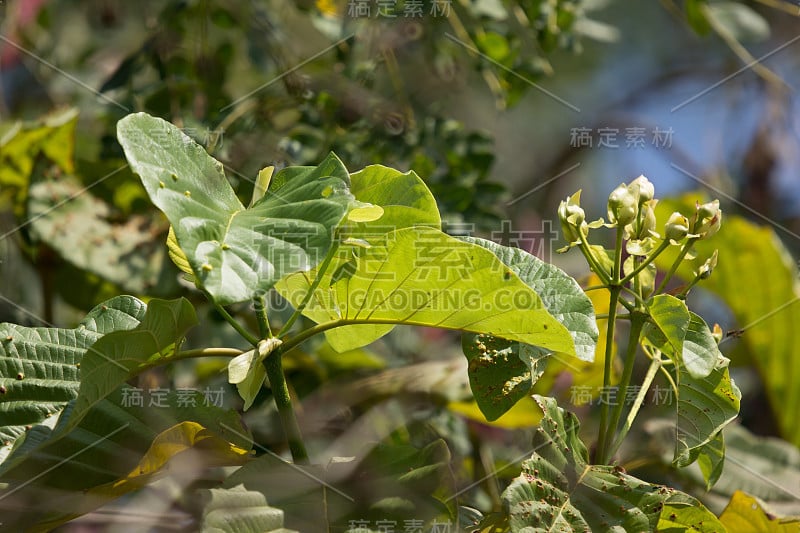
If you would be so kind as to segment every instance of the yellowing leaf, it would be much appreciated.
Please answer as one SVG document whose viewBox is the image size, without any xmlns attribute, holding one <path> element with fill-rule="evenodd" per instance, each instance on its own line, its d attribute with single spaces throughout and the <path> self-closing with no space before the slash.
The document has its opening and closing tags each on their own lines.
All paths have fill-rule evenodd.
<svg viewBox="0 0 800 533">
<path fill-rule="evenodd" d="M 451 402 L 447 405 L 448 409 L 471 420 L 490 426 L 506 429 L 514 429 L 535 427 L 540 422 L 542 415 L 542 411 L 530 396 L 526 396 L 516 403 L 506 412 L 494 421 L 488 421 L 474 400 L 469 401 Z"/>
<path fill-rule="evenodd" d="M 163 468 L 171 459 L 181 453 L 193 448 L 209 452 L 208 459 L 218 466 L 222 465 L 243 464 L 250 452 L 225 440 L 196 422 L 186 421 L 175 425 L 158 435 L 152 443 L 150 447 L 137 466 L 124 478 L 112 484 L 116 488 L 129 483 L 141 482 L 140 477 L 153 475 Z"/>
<path fill-rule="evenodd" d="M 800 518 L 795 517 L 789 518 L 777 518 L 766 511 L 759 500 L 741 491 L 735 491 L 728 505 L 720 516 L 720 521 L 726 528 L 728 533 L 784 533 L 800 531 Z"/>
</svg>

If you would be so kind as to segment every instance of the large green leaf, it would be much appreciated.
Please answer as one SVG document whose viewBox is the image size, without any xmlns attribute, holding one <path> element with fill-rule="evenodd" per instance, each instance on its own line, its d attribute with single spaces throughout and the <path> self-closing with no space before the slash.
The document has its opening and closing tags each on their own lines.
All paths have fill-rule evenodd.
<svg viewBox="0 0 800 533">
<path fill-rule="evenodd" d="M 323 273 L 323 278 L 305 310 L 305 314 L 321 325 L 331 328 L 342 325 L 363 324 L 406 324 L 485 333 L 574 355 L 574 343 L 567 329 L 548 313 L 540 297 L 492 253 L 483 247 L 462 241 L 432 228 L 416 227 L 390 232 L 353 259 L 353 269 L 341 276 L 341 271 Z M 281 282 L 278 289 L 293 305 L 298 306 L 308 291 L 313 280 L 312 272 L 292 275 Z M 373 341 L 371 337 L 353 339 L 352 344 L 362 344 Z M 340 275 L 334 284 L 330 281 L 333 275 Z"/>
<path fill-rule="evenodd" d="M 504 246 L 485 239 L 466 237 L 462 240 L 484 247 L 489 250 L 497 257 L 527 285 L 539 295 L 546 310 L 568 329 L 573 338 L 577 357 L 584 361 L 593 362 L 599 335 L 593 304 L 575 279 L 556 267 L 519 248 Z"/>
<path fill-rule="evenodd" d="M 488 420 L 495 420 L 509 410 L 515 403 L 528 394 L 543 372 L 551 353 L 539 348 L 485 335 L 480 340 L 470 334 L 465 334 L 462 344 L 469 363 L 469 377 L 472 390 L 479 407 Z M 578 357 L 584 361 L 593 361 L 599 335 L 592 302 L 575 280 L 559 269 L 518 248 L 509 247 L 479 238 L 462 238 L 466 241 L 488 249 L 540 296 L 546 309 L 570 331 L 574 341 Z"/>
<path fill-rule="evenodd" d="M 332 242 L 332 232 L 347 212 L 352 197 L 348 190 L 349 176 L 342 163 L 332 153 L 317 167 L 288 167 L 274 176 L 267 193 L 249 208 L 244 208 L 225 177 L 222 165 L 176 127 L 161 119 L 137 112 L 118 122 L 118 137 L 132 168 L 140 177 L 152 201 L 167 217 L 199 283 L 217 303 L 223 305 L 248 300 L 255 294 L 268 290 L 280 279 L 289 273 L 307 270 L 317 264 L 326 254 Z"/>
<path fill-rule="evenodd" d="M 555 399 L 538 396 L 534 397 L 544 413 L 541 425 L 533 437 L 534 451 L 532 457 L 522 464 L 523 473 L 503 492 L 503 503 L 509 515 L 511 531 L 542 532 L 564 532 L 611 531 L 638 533 L 655 530 L 665 505 L 687 504 L 702 509 L 702 505 L 694 498 L 668 487 L 646 483 L 627 474 L 619 467 L 590 465 L 588 451 L 578 436 L 579 424 L 575 415 L 558 408 Z"/>
<path fill-rule="evenodd" d="M 413 172 L 402 173 L 396 170 L 379 165 L 371 165 L 351 175 L 351 190 L 357 201 L 378 206 L 383 210 L 382 216 L 376 220 L 358 222 L 348 219 L 340 230 L 341 245 L 329 267 L 331 272 L 341 272 L 351 266 L 355 256 L 363 253 L 363 247 L 381 240 L 385 234 L 395 230 L 417 226 L 422 226 L 440 229 L 441 221 L 435 198 L 422 179 Z M 387 334 L 395 326 L 387 324 L 363 324 L 338 328 L 327 333 L 327 337 L 332 347 L 341 352 L 360 347 Z M 352 241 L 362 243 L 362 247 L 347 244 Z"/>
<path fill-rule="evenodd" d="M 176 345 L 190 328 L 197 324 L 197 320 L 194 309 L 190 302 L 184 298 L 169 301 L 154 299 L 150 301 L 139 325 L 130 330 L 111 332 L 101 338 L 90 347 L 81 361 L 80 388 L 67 428 L 73 428 L 89 408 L 112 392 L 126 381 L 150 368 L 168 363 L 170 356 L 176 351 Z"/>
<path fill-rule="evenodd" d="M 167 391 L 160 406 L 133 402 L 131 387 L 121 387 L 90 409 L 75 428 L 68 430 L 67 424 L 75 402 L 70 402 L 53 430 L 45 425 L 35 425 L 17 443 L 12 453 L 0 467 L 0 482 L 4 483 L 0 496 L 0 508 L 3 512 L 3 526 L 11 531 L 49 531 L 55 526 L 98 507 L 155 479 L 169 461 L 183 457 L 189 464 L 182 468 L 241 464 L 253 441 L 237 413 L 214 406 L 201 391 Z"/>
<path fill-rule="evenodd" d="M 144 317 L 146 306 L 138 299 L 128 296 L 119 296 L 105 302 L 92 309 L 76 329 L 66 329 L 35 327 L 31 328 L 5 323 L 0 325 L 0 409 L 3 418 L 0 424 L 0 461 L 5 459 L 14 440 L 25 433 L 25 426 L 39 423 L 61 411 L 69 401 L 77 397 L 79 385 L 79 364 L 85 351 L 103 335 L 135 328 Z"/>
</svg>

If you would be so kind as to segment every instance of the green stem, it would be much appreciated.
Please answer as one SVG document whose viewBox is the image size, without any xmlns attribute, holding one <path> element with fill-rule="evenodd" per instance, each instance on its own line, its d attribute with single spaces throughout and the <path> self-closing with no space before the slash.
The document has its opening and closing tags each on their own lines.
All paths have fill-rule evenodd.
<svg viewBox="0 0 800 533">
<path fill-rule="evenodd" d="M 334 235 L 334 241 L 329 250 L 324 260 L 316 270 L 315 277 L 311 284 L 302 301 L 288 320 L 280 330 L 277 336 L 281 338 L 287 334 L 292 326 L 299 318 L 313 296 L 315 291 L 319 285 L 325 272 L 335 256 L 339 247 L 338 236 Z"/>
<path fill-rule="evenodd" d="M 631 318 L 631 324 L 625 358 L 623 373 L 618 386 L 619 394 L 617 400 L 608 429 L 606 433 L 606 441 L 604 448 L 609 456 L 604 458 L 606 462 L 611 459 L 612 454 L 611 445 L 615 436 L 621 415 L 624 408 L 627 389 L 630 384 L 635 362 L 639 339 L 643 327 L 646 322 L 647 315 L 636 311 Z"/>
<path fill-rule="evenodd" d="M 170 357 L 170 361 L 195 358 L 212 357 L 235 357 L 244 353 L 243 351 L 235 348 L 205 348 L 201 349 L 195 349 L 183 351 L 180 351 Z"/>
<path fill-rule="evenodd" d="M 631 428 L 636 417 L 643 403 L 650 386 L 658 372 L 661 365 L 661 358 L 653 358 L 641 385 L 641 387 L 627 416 L 624 424 L 609 451 L 612 457 L 617 451 Z"/>
<path fill-rule="evenodd" d="M 592 253 L 588 242 L 580 229 L 578 231 L 581 244 L 580 245 L 581 250 L 586 259 L 590 267 L 598 276 L 605 285 L 609 285 L 611 280 L 610 279 L 607 272 L 598 264 Z"/>
<path fill-rule="evenodd" d="M 262 339 L 271 338 L 273 335 L 269 323 L 266 308 L 265 300 L 263 296 L 256 296 L 253 300 L 259 327 L 259 329 Z"/>
<path fill-rule="evenodd" d="M 309 459 L 293 407 L 282 365 L 282 355 L 283 351 L 281 346 L 264 359 L 264 364 L 274 399 L 285 434 L 294 462 L 298 464 L 309 464 Z"/>
<path fill-rule="evenodd" d="M 621 288 L 619 287 L 612 287 L 610 291 L 608 320 L 607 325 L 606 342 L 604 360 L 604 368 L 603 391 L 607 390 L 610 385 L 613 365 L 614 354 L 613 352 L 615 323 L 616 325 L 617 304 Z M 609 411 L 607 401 L 601 405 L 601 416 L 597 447 L 595 454 L 595 463 L 600 464 L 605 464 L 605 445 L 607 426 L 607 422 Z"/>
<path fill-rule="evenodd" d="M 666 286 L 669 281 L 674 274 L 686 255 L 690 250 L 698 238 L 696 236 L 688 239 L 686 243 L 676 258 L 667 274 L 654 292 L 654 294 L 660 294 Z"/>
<path fill-rule="evenodd" d="M 207 294 L 208 299 L 212 302 L 215 308 L 232 327 L 247 341 L 254 346 L 256 346 L 260 339 L 248 331 L 231 316 L 224 307 L 214 302 L 212 298 Z"/>
<path fill-rule="evenodd" d="M 609 308 L 605 351 L 603 385 L 603 390 L 607 391 L 610 387 L 614 356 L 613 349 L 617 310 L 619 303 L 622 286 L 620 280 L 623 233 L 623 228 L 617 226 L 615 249 L 614 264 L 612 268 L 612 278 L 609 282 Z M 595 457 L 595 462 L 599 464 L 606 464 L 606 449 L 609 427 L 608 423 L 609 409 L 608 402 L 603 402 L 601 406 L 601 415 L 600 426 Z"/>
<path fill-rule="evenodd" d="M 640 272 L 656 259 L 660 254 L 670 246 L 669 240 L 664 240 L 654 252 L 643 260 L 633 271 L 624 277 L 621 281 L 622 285 L 628 282 L 636 276 Z"/>
<path fill-rule="evenodd" d="M 613 285 L 621 285 L 622 245 L 624 233 L 624 229 L 618 226 L 616 233 L 615 252 L 611 283 Z"/>
</svg>

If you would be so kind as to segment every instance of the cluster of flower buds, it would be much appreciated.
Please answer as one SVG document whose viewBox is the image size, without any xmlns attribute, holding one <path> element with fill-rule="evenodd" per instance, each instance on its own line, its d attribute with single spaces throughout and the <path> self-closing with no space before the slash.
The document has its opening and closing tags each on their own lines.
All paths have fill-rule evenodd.
<svg viewBox="0 0 800 533">
<path fill-rule="evenodd" d="M 609 196 L 607 208 L 609 219 L 612 224 L 624 227 L 627 239 L 641 240 L 658 235 L 654 233 L 656 223 L 655 208 L 657 202 L 654 198 L 654 186 L 643 174 L 628 184 L 620 184 Z"/>
</svg>

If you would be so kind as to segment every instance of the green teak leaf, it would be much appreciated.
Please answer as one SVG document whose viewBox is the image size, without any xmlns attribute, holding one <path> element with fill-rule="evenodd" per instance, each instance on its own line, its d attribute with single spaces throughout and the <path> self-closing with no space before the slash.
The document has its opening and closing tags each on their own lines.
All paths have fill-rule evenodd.
<svg viewBox="0 0 800 533">
<path fill-rule="evenodd" d="M 136 298 L 128 296 L 119 296 L 104 302 L 93 309 L 75 329 L 46 328 L 40 327 L 31 328 L 5 323 L 0 325 L 0 409 L 3 415 L 0 429 L 0 461 L 5 459 L 14 440 L 25 433 L 25 426 L 36 424 L 56 415 L 71 400 L 77 397 L 79 386 L 80 362 L 87 349 L 103 335 L 135 328 L 144 317 L 146 306 Z"/>
<path fill-rule="evenodd" d="M 706 490 L 710 490 L 717 482 L 722 474 L 725 462 L 725 456 L 726 452 L 723 432 L 719 432 L 713 439 L 699 449 L 697 460 L 698 465 L 705 482 Z"/>
<path fill-rule="evenodd" d="M 538 294 L 548 312 L 567 328 L 574 340 L 576 354 L 579 359 L 589 362 L 593 362 L 599 335 L 592 302 L 577 282 L 570 276 L 557 267 L 547 263 L 519 248 L 504 246 L 488 240 L 478 238 L 464 237 L 464 241 L 476 244 L 489 250 L 528 286 Z"/>
<path fill-rule="evenodd" d="M 722 355 L 714 338 L 708 326 L 700 316 L 690 311 L 690 320 L 684 340 L 682 352 L 682 364 L 693 379 L 701 379 L 711 373 Z"/>
<path fill-rule="evenodd" d="M 704 510 L 699 501 L 674 489 L 644 482 L 627 474 L 619 467 L 590 465 L 588 451 L 578 436 L 579 424 L 575 415 L 558 408 L 555 399 L 538 396 L 534 397 L 545 414 L 534 438 L 534 454 L 522 464 L 522 474 L 503 492 L 503 502 L 508 513 L 512 531 L 549 532 L 615 531 L 633 533 L 655 531 L 665 505 L 687 504 Z"/>
<path fill-rule="evenodd" d="M 207 154 L 205 150 L 174 126 L 163 120 L 138 112 L 118 122 L 118 136 L 132 169 L 139 175 L 152 201 L 167 217 L 199 283 L 216 303 L 223 305 L 249 300 L 254 294 L 268 290 L 280 279 L 289 273 L 308 270 L 321 261 L 331 246 L 333 229 L 345 216 L 352 198 L 348 191 L 349 176 L 341 162 L 332 153 L 317 167 L 288 167 L 273 177 L 269 191 L 249 208 L 245 209 L 224 176 L 222 164 Z"/>
<path fill-rule="evenodd" d="M 325 272 L 318 289 L 305 310 L 305 314 L 317 323 L 329 326 L 360 324 L 406 324 L 492 334 L 499 337 L 544 347 L 554 351 L 575 355 L 574 343 L 567 329 L 548 313 L 539 296 L 485 248 L 456 239 L 434 229 L 415 227 L 389 233 L 358 255 L 354 272 L 331 285 L 331 271 Z M 299 304 L 313 281 L 310 274 L 296 274 L 281 282 L 279 290 L 295 307 Z M 367 337 L 352 340 L 351 344 L 364 344 L 375 339 Z"/>
<path fill-rule="evenodd" d="M 687 502 L 671 502 L 664 505 L 656 530 L 661 533 L 726 533 L 726 529 L 720 522 L 714 514 L 704 507 L 691 504 Z"/>
<path fill-rule="evenodd" d="M 384 213 L 379 219 L 366 222 L 347 220 L 339 230 L 342 244 L 327 271 L 334 273 L 330 280 L 331 285 L 343 276 L 352 275 L 357 256 L 373 242 L 380 242 L 387 233 L 400 229 L 421 226 L 441 229 L 441 221 L 435 198 L 421 178 L 412 171 L 405 173 L 380 165 L 371 165 L 351 175 L 351 191 L 357 201 L 380 207 Z M 366 324 L 337 328 L 326 333 L 327 339 L 333 348 L 341 352 L 361 347 L 387 334 L 394 326 L 385 324 Z M 362 242 L 367 246 L 358 247 L 346 244 L 350 242 Z M 322 283 L 319 290 L 325 290 Z"/>
<path fill-rule="evenodd" d="M 657 335 L 651 335 L 652 329 L 648 327 L 645 334 L 659 349 L 676 358 L 682 354 L 683 344 L 690 321 L 690 315 L 685 303 L 672 295 L 660 294 L 653 297 L 648 304 L 648 310 L 653 323 L 657 329 Z"/>
<path fill-rule="evenodd" d="M 193 306 L 184 297 L 171 301 L 152 299 L 147 306 L 146 312 L 138 326 L 130 330 L 109 333 L 101 338 L 88 349 L 81 362 L 80 390 L 67 428 L 74 428 L 88 409 L 132 377 L 150 368 L 168 363 L 179 342 L 190 328 L 197 324 L 197 318 Z"/>
</svg>

